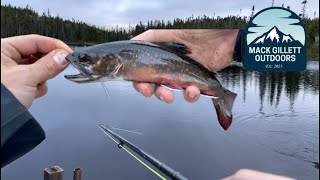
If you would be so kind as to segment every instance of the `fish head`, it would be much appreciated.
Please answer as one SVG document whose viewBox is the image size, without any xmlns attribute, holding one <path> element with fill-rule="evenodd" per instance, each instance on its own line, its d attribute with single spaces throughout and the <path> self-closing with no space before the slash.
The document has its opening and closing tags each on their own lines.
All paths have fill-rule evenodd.
<svg viewBox="0 0 320 180">
<path fill-rule="evenodd" d="M 119 57 L 116 54 L 112 53 L 101 55 L 97 54 L 99 53 L 94 53 L 86 51 L 76 51 L 66 56 L 66 60 L 70 62 L 80 73 L 81 74 L 71 75 L 65 75 L 65 78 L 72 81 L 79 83 L 92 82 L 104 80 L 111 80 L 116 78 L 119 72 L 119 70 L 121 70 L 123 66 L 121 62 Z"/>
</svg>

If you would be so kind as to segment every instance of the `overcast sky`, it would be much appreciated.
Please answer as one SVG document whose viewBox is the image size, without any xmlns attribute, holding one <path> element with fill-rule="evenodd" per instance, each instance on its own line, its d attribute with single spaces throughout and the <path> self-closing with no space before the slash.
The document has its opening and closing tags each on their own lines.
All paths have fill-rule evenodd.
<svg viewBox="0 0 320 180">
<path fill-rule="evenodd" d="M 216 16 L 239 15 L 241 10 L 241 16 L 250 15 L 252 6 L 255 5 L 255 12 L 267 7 L 271 6 L 272 0 L 218 0 L 104 0 L 38 0 L 2 0 L 1 4 L 9 4 L 16 6 L 25 7 L 27 4 L 41 14 L 49 8 L 52 15 L 58 15 L 62 18 L 80 20 L 88 23 L 92 25 L 100 26 L 113 27 L 117 25 L 127 28 L 129 24 L 134 25 L 141 21 L 144 23 L 150 20 L 158 19 L 167 21 L 177 17 L 182 18 L 190 17 L 192 15 L 197 16 L 199 15 Z M 274 0 L 275 6 L 281 6 L 284 2 L 285 8 L 288 4 L 294 12 L 298 14 L 302 11 L 302 0 Z M 308 0 L 306 7 L 306 12 L 309 17 L 314 17 L 314 12 L 316 12 L 316 17 L 319 17 L 319 0 Z"/>
</svg>

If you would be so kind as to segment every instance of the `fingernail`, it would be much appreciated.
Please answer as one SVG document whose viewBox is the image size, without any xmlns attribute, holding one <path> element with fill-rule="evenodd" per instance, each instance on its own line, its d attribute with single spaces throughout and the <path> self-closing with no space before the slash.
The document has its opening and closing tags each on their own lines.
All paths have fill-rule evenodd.
<svg viewBox="0 0 320 180">
<path fill-rule="evenodd" d="M 138 87 L 136 88 L 139 93 L 141 93 L 141 89 L 142 88 Z"/>
<path fill-rule="evenodd" d="M 189 93 L 188 94 L 189 98 L 194 99 L 196 96 L 196 94 L 192 92 L 191 92 Z"/>
<path fill-rule="evenodd" d="M 62 51 L 58 51 L 53 55 L 53 59 L 60 65 L 61 65 L 61 66 L 66 64 L 67 62 L 65 59 L 65 57 L 68 55 L 64 52 Z"/>
<path fill-rule="evenodd" d="M 161 101 L 166 102 L 162 95 L 159 96 L 159 97 Z"/>
<path fill-rule="evenodd" d="M 143 93 L 144 91 L 142 90 L 144 89 L 140 87 L 136 89 L 138 90 L 138 92 L 145 96 L 146 96 L 145 93 Z"/>
</svg>

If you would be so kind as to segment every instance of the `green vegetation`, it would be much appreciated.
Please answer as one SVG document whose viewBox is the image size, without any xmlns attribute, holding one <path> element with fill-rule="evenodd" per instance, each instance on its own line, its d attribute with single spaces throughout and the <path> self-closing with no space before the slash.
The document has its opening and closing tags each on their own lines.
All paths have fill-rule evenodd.
<svg viewBox="0 0 320 180">
<path fill-rule="evenodd" d="M 309 19 L 311 18 L 307 18 L 303 19 L 305 23 L 307 34 L 306 41 L 307 39 L 307 55 L 308 59 L 317 60 L 319 60 L 319 43 L 318 45 L 315 41 L 315 36 L 319 36 L 319 18 Z"/>
<path fill-rule="evenodd" d="M 19 35 L 35 33 L 60 39 L 67 43 L 92 44 L 129 39 L 149 29 L 216 29 L 235 28 L 244 29 L 248 21 L 254 14 L 254 5 L 252 8 L 252 12 L 250 17 L 245 16 L 211 17 L 205 15 L 196 17 L 191 16 L 185 19 L 176 18 L 172 21 L 165 22 L 162 20 L 149 21 L 145 24 L 141 22 L 134 27 L 129 27 L 129 30 L 116 26 L 115 28 L 107 29 L 88 24 L 82 21 L 70 20 L 65 20 L 57 16 L 52 16 L 49 10 L 41 15 L 36 12 L 32 8 L 28 6 L 24 8 L 14 7 L 10 5 L 1 5 L 1 37 L 9 37 Z M 306 25 L 307 32 L 308 54 L 308 59 L 319 59 L 319 46 L 315 44 L 315 36 L 318 36 L 319 28 L 319 18 L 309 18 L 302 14 L 302 17 Z"/>
<path fill-rule="evenodd" d="M 54 17 L 50 15 L 50 11 L 49 10 L 41 15 L 41 16 L 28 6 L 25 8 L 20 8 L 4 5 L 6 6 L 1 6 L 1 37 L 8 37 L 17 35 L 30 34 L 34 33 L 57 38 L 62 40 L 66 42 L 79 43 L 100 43 L 109 41 L 113 41 L 123 39 L 128 39 L 128 34 L 123 28 L 119 28 L 108 30 L 104 30 L 95 26 L 91 26 L 86 23 L 72 19 L 72 21 L 63 19 L 58 16 Z"/>
<path fill-rule="evenodd" d="M 319 61 L 319 44 L 315 44 L 315 43 L 307 47 L 307 55 L 308 59 L 313 60 Z"/>
</svg>

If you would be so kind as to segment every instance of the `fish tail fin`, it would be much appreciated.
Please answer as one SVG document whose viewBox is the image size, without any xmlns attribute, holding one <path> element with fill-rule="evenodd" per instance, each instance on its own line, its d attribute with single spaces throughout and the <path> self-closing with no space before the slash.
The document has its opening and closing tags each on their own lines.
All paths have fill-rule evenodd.
<svg viewBox="0 0 320 180">
<path fill-rule="evenodd" d="M 232 115 L 232 110 L 233 104 L 237 95 L 237 94 L 234 93 L 228 90 L 225 90 L 224 94 L 225 95 L 221 98 L 212 99 L 214 106 L 216 110 L 219 123 L 223 128 L 225 130 L 227 130 L 230 126 L 231 125 L 233 116 Z"/>
</svg>

